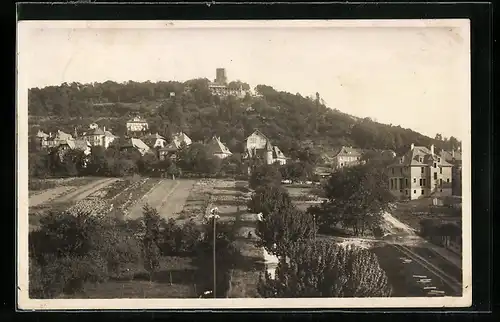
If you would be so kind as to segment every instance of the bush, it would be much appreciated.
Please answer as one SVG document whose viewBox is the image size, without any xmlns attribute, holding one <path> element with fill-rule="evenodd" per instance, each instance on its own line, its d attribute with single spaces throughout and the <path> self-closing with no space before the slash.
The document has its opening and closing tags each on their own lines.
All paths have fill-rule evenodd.
<svg viewBox="0 0 500 322">
<path fill-rule="evenodd" d="M 30 294 L 42 297 L 54 297 L 61 293 L 75 293 L 83 290 L 85 282 L 101 282 L 120 274 L 121 270 L 130 263 L 135 263 L 139 261 L 141 248 L 137 241 L 125 226 L 114 221 L 93 216 L 88 213 L 80 213 L 73 215 L 64 212 L 51 214 L 40 219 L 40 230 L 29 233 L 30 271 Z"/>
</svg>

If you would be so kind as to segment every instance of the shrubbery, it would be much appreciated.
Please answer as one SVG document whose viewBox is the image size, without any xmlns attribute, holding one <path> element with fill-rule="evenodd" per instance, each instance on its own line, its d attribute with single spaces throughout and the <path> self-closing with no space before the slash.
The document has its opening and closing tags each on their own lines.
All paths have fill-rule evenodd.
<svg viewBox="0 0 500 322">
<path fill-rule="evenodd" d="M 296 298 L 301 297 L 383 297 L 390 296 L 391 291 L 386 274 L 379 265 L 376 255 L 369 251 L 358 247 L 345 247 L 333 244 L 327 241 L 311 241 L 296 243 L 289 249 L 288 257 L 281 259 L 276 270 L 274 280 L 267 272 L 260 280 L 258 286 L 259 294 L 264 297 Z"/>
<path fill-rule="evenodd" d="M 102 282 L 113 276 L 121 275 L 121 270 L 128 264 L 140 261 L 140 246 L 135 238 L 130 234 L 118 223 L 107 219 L 94 216 L 90 213 L 81 212 L 74 215 L 64 212 L 46 215 L 40 219 L 40 229 L 29 233 L 30 277 L 30 295 L 41 298 L 51 298 L 62 293 L 74 293 L 82 291 L 86 282 Z"/>
</svg>

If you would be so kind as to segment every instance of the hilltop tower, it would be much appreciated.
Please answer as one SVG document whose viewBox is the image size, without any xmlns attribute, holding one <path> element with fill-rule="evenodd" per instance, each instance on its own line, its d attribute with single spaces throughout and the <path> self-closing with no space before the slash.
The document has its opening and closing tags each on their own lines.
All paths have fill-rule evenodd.
<svg viewBox="0 0 500 322">
<path fill-rule="evenodd" d="M 226 84 L 227 82 L 227 76 L 225 68 L 217 68 L 216 71 L 216 77 L 215 82 L 219 84 Z"/>
</svg>

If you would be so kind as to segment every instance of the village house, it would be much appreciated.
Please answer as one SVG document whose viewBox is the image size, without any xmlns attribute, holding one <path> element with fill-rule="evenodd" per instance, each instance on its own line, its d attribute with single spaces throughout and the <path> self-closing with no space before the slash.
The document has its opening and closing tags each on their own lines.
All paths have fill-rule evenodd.
<svg viewBox="0 0 500 322">
<path fill-rule="evenodd" d="M 136 138 L 128 138 L 130 139 L 126 139 L 124 143 L 120 146 L 120 150 L 123 151 L 137 151 L 143 156 L 148 153 L 152 152 L 150 147 L 141 140 Z"/>
<path fill-rule="evenodd" d="M 106 130 L 106 127 L 101 128 L 97 127 L 97 128 L 92 129 L 88 132 L 82 133 L 82 137 L 89 142 L 91 146 L 100 146 L 106 149 L 107 149 L 112 142 L 116 139 L 117 139 L 117 136 L 113 135 L 111 132 Z"/>
<path fill-rule="evenodd" d="M 427 197 L 440 197 L 452 195 L 452 164 L 448 163 L 445 159 L 435 154 L 434 145 L 431 145 L 430 149 L 412 144 L 408 152 L 401 156 L 396 158 L 396 162 L 388 167 L 389 187 L 392 194 L 399 198 L 412 200 Z"/>
<path fill-rule="evenodd" d="M 45 133 L 44 132 L 39 130 L 36 135 L 35 138 L 36 143 L 39 148 L 45 148 L 49 147 L 49 134 Z"/>
<path fill-rule="evenodd" d="M 443 150 L 440 155 L 444 160 L 453 165 L 452 172 L 452 194 L 455 196 L 462 196 L 462 155 L 461 151 L 457 151 L 453 150 L 451 152 Z"/>
<path fill-rule="evenodd" d="M 73 140 L 73 139 L 72 135 L 59 130 L 55 133 L 56 134 L 51 133 L 41 141 L 43 149 L 44 148 L 56 148 L 61 144 L 59 143 L 63 143 L 67 140 Z M 39 133 L 42 136 L 46 133 L 41 132 L 44 134 Z"/>
<path fill-rule="evenodd" d="M 270 141 L 263 133 L 256 129 L 246 140 L 245 152 L 244 157 L 246 159 L 256 158 L 264 160 L 266 164 L 271 164 L 278 163 L 282 165 L 286 164 L 287 160 L 286 156 L 282 152 L 277 146 L 273 146 Z"/>
<path fill-rule="evenodd" d="M 158 152 L 158 159 L 163 160 L 167 158 L 175 159 L 176 157 L 176 153 L 182 146 L 186 146 L 186 147 L 192 144 L 192 140 L 183 132 L 181 130 L 181 132 L 174 134 L 170 143 L 166 144 L 164 147 L 159 149 Z"/>
<path fill-rule="evenodd" d="M 141 138 L 144 143 L 153 148 L 164 148 L 167 144 L 167 142 L 165 138 L 157 133 L 153 134 L 149 134 Z"/>
<path fill-rule="evenodd" d="M 129 133 L 140 132 L 144 132 L 148 130 L 149 129 L 149 125 L 148 124 L 144 119 L 139 116 L 137 116 L 130 120 L 126 123 L 127 132 Z"/>
<path fill-rule="evenodd" d="M 59 141 L 57 148 L 57 152 L 61 161 L 62 161 L 66 152 L 70 150 L 78 150 L 82 151 L 85 156 L 87 156 L 91 154 L 91 146 L 89 142 L 83 139 L 78 139 L 70 138 L 72 139 L 63 140 Z"/>
<path fill-rule="evenodd" d="M 331 159 L 333 169 L 340 169 L 346 167 L 357 165 L 361 163 L 361 158 L 364 152 L 360 149 L 354 148 L 352 147 L 342 146 L 338 151 Z"/>
<path fill-rule="evenodd" d="M 220 137 L 215 136 L 208 142 L 207 147 L 209 153 L 222 159 L 226 158 L 232 154 L 227 146 L 223 144 L 220 140 Z"/>
</svg>

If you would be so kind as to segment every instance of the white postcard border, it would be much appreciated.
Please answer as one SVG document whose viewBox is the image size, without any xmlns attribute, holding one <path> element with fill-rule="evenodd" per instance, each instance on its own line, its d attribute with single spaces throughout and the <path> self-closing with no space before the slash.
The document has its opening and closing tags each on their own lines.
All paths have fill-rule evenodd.
<svg viewBox="0 0 500 322">
<path fill-rule="evenodd" d="M 470 92 L 469 94 L 468 111 L 462 111 L 467 131 L 462 138 L 463 162 L 462 172 L 463 206 L 463 293 L 461 297 L 369 298 L 329 298 L 259 299 L 255 298 L 233 299 L 60 299 L 30 299 L 28 293 L 28 165 L 28 136 L 27 81 L 30 72 L 23 69 L 22 50 L 22 34 L 32 28 L 113 28 L 117 29 L 126 28 L 255 28 L 305 28 L 318 27 L 357 28 L 361 27 L 368 28 L 449 27 L 458 29 L 465 44 L 470 45 L 470 21 L 466 19 L 446 19 L 418 20 L 277 20 L 233 21 L 22 21 L 18 22 L 17 55 L 17 120 L 16 124 L 17 156 L 17 205 L 18 209 L 17 222 L 18 235 L 17 250 L 18 259 L 17 282 L 18 309 L 27 310 L 71 310 L 94 309 L 103 310 L 126 309 L 233 309 L 322 308 L 326 309 L 343 308 L 405 308 L 466 307 L 472 305 L 471 204 L 471 137 Z M 470 50 L 464 65 L 464 72 L 468 72 L 467 85 L 470 89 Z"/>
</svg>

